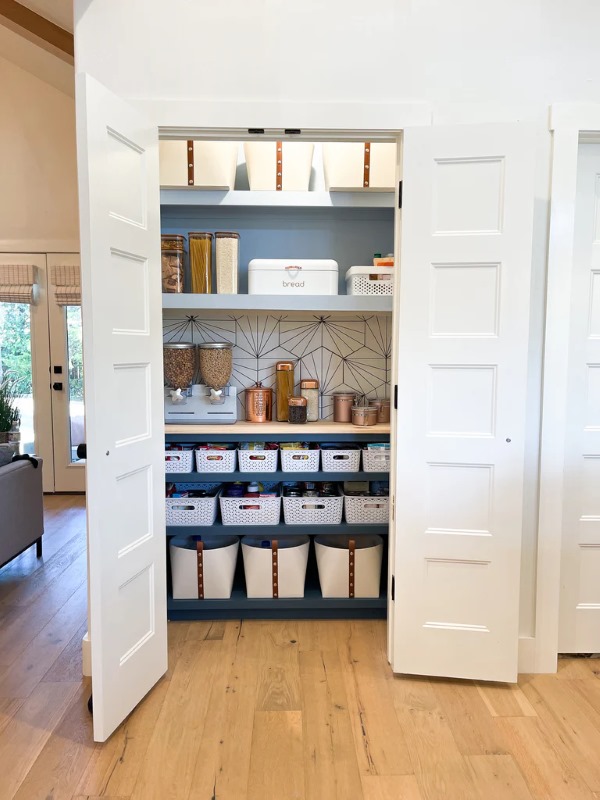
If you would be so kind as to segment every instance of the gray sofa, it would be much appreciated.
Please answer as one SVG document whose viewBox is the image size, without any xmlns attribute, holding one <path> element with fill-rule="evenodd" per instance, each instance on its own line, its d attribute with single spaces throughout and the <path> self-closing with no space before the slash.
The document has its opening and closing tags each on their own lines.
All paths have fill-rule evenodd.
<svg viewBox="0 0 600 800">
<path fill-rule="evenodd" d="M 0 568 L 29 547 L 35 544 L 38 559 L 42 554 L 43 514 L 42 461 L 38 459 L 38 467 L 34 468 L 30 461 L 19 461 L 0 466 Z"/>
</svg>

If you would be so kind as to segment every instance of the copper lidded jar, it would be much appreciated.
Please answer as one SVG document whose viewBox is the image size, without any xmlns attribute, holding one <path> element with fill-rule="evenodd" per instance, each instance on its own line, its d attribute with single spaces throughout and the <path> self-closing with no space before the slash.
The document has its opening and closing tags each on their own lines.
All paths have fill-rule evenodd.
<svg viewBox="0 0 600 800">
<path fill-rule="evenodd" d="M 288 407 L 288 422 L 294 424 L 303 424 L 307 422 L 307 408 L 308 404 L 306 398 L 302 396 L 293 396 L 289 398 Z"/>
<path fill-rule="evenodd" d="M 369 401 L 369 407 L 373 407 L 377 409 L 377 423 L 390 423 L 390 400 L 383 398 L 377 398 Z"/>
<path fill-rule="evenodd" d="M 304 379 L 300 381 L 300 392 L 301 396 L 306 398 L 307 402 L 307 422 L 315 422 L 319 420 L 319 383 L 317 379 Z"/>
<path fill-rule="evenodd" d="M 353 425 L 360 426 L 369 426 L 377 424 L 377 419 L 378 413 L 376 408 L 372 406 L 363 406 L 353 405 L 351 412 L 351 420 Z"/>
<path fill-rule="evenodd" d="M 249 387 L 245 391 L 246 421 L 253 423 L 263 423 L 272 421 L 272 389 L 269 387 L 263 387 L 261 382 L 257 382 L 253 387 Z"/>
<path fill-rule="evenodd" d="M 333 394 L 333 403 L 334 407 L 333 412 L 333 416 L 334 422 L 349 423 L 352 421 L 352 408 L 356 401 L 356 395 L 353 393 L 342 392 Z"/>
<path fill-rule="evenodd" d="M 294 362 L 290 360 L 278 361 L 276 364 L 276 389 L 277 421 L 288 421 L 288 403 L 289 399 L 294 393 Z"/>
</svg>

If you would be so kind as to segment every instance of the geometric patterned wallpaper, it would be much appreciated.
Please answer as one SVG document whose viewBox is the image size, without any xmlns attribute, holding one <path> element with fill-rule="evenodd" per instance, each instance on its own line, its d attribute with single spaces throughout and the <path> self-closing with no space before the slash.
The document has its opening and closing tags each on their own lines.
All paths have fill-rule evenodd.
<svg viewBox="0 0 600 800">
<path fill-rule="evenodd" d="M 243 389 L 261 381 L 266 386 L 275 386 L 275 362 L 288 358 L 295 361 L 295 379 L 297 384 L 306 377 L 319 379 L 321 399 L 321 418 L 330 418 L 333 412 L 332 395 L 337 391 L 351 391 L 369 398 L 390 397 L 391 345 L 392 324 L 391 315 L 376 314 L 348 316 L 302 313 L 219 314 L 209 319 L 204 311 L 203 315 L 176 313 L 163 318 L 164 341 L 229 341 L 234 344 L 232 384 L 238 388 L 239 418 L 243 420 L 245 414 Z"/>
</svg>

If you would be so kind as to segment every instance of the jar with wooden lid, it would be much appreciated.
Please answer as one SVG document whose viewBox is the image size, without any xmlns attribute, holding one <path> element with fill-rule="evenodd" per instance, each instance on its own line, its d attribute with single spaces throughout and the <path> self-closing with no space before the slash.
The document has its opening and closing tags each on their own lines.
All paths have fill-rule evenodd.
<svg viewBox="0 0 600 800">
<path fill-rule="evenodd" d="M 288 403 L 288 421 L 292 424 L 305 424 L 307 421 L 307 408 L 308 404 L 306 398 L 301 396 L 290 396 Z"/>
<path fill-rule="evenodd" d="M 216 277 L 216 291 L 220 294 L 237 294 L 238 290 L 239 241 L 240 237 L 239 233 L 233 232 L 221 232 L 215 232 Z"/>
<path fill-rule="evenodd" d="M 294 362 L 286 360 L 276 362 L 276 391 L 277 421 L 288 421 L 288 403 L 289 399 L 294 393 Z"/>
<path fill-rule="evenodd" d="M 349 423 L 352 421 L 352 407 L 357 402 L 357 398 L 354 393 L 340 392 L 333 395 L 334 413 L 334 422 Z"/>
<path fill-rule="evenodd" d="M 191 283 L 191 292 L 196 293 L 206 294 L 212 292 L 212 243 L 213 237 L 212 233 L 206 232 L 191 232 L 188 234 Z"/>
<path fill-rule="evenodd" d="M 166 234 L 161 236 L 161 261 L 162 289 L 163 293 L 182 293 L 184 290 L 184 246 L 185 240 L 183 236 L 177 235 Z"/>
<path fill-rule="evenodd" d="M 314 422 L 319 420 L 319 381 L 315 379 L 305 379 L 300 381 L 300 395 L 306 398 L 307 402 L 307 422 Z"/>
</svg>

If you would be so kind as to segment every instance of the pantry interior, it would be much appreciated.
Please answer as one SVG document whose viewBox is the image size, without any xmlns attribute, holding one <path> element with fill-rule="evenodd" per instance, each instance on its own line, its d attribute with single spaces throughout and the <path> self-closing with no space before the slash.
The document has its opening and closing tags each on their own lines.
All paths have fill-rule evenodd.
<svg viewBox="0 0 600 800">
<path fill-rule="evenodd" d="M 393 255 L 401 211 L 399 137 L 359 133 L 350 136 L 233 132 L 216 142 L 211 131 L 171 132 L 160 142 L 162 263 L 173 243 L 186 247 L 183 285 L 164 280 L 163 319 L 165 345 L 224 341 L 232 345 L 233 367 L 230 383 L 238 391 L 236 424 L 166 424 L 166 436 L 167 498 L 167 538 L 170 543 L 168 613 L 170 619 L 246 617 L 281 618 L 385 617 L 388 604 L 390 421 L 365 427 L 333 421 L 335 393 L 348 392 L 361 403 L 392 396 L 392 289 L 394 269 L 374 267 L 374 257 Z M 246 422 L 246 390 L 258 384 L 276 389 L 276 363 L 290 359 L 294 367 L 294 395 L 301 395 L 300 382 L 310 378 L 319 382 L 318 420 L 294 426 L 278 410 L 274 393 L 272 422 Z M 327 288 L 328 273 L 317 276 L 323 294 L 296 285 L 272 295 L 258 276 L 250 294 L 248 265 L 255 259 L 335 261 L 339 268 L 334 287 Z M 334 496 L 315 503 L 289 498 L 261 501 L 260 513 L 242 513 L 249 505 L 237 507 L 233 517 L 228 493 L 234 484 L 264 481 L 265 494 L 328 487 Z M 201 232 L 200 239 L 213 248 L 207 233 L 215 235 L 210 280 L 192 285 L 190 232 Z M 218 274 L 219 244 L 232 233 L 236 247 L 235 280 Z M 269 460 L 269 471 L 252 470 L 246 447 L 269 442 L 282 450 Z M 321 551 L 329 544 L 339 561 L 330 568 L 334 589 L 319 580 L 315 545 L 318 538 Z M 341 492 L 375 489 L 386 497 L 354 500 L 367 508 L 353 514 Z M 176 448 L 206 447 L 209 442 L 241 451 L 224 453 L 225 469 L 218 451 L 195 451 L 180 467 Z M 260 578 L 246 574 L 237 536 L 259 547 L 256 553 L 245 548 L 249 566 L 258 557 Z M 346 282 L 348 269 L 358 266 L 369 267 L 365 275 Z M 208 564 L 220 557 L 219 584 L 212 582 Z M 186 497 L 197 489 L 224 497 L 202 500 Z M 311 448 L 303 454 L 284 450 L 295 442 Z M 333 453 L 340 451 L 352 464 L 341 469 Z M 271 569 L 273 546 L 278 554 L 279 573 Z M 361 581 L 361 560 L 372 553 L 362 570 L 373 573 Z M 356 586 L 349 564 L 356 566 Z M 277 281 L 276 271 L 265 279 Z M 202 555 L 196 558 L 199 539 Z"/>
</svg>

